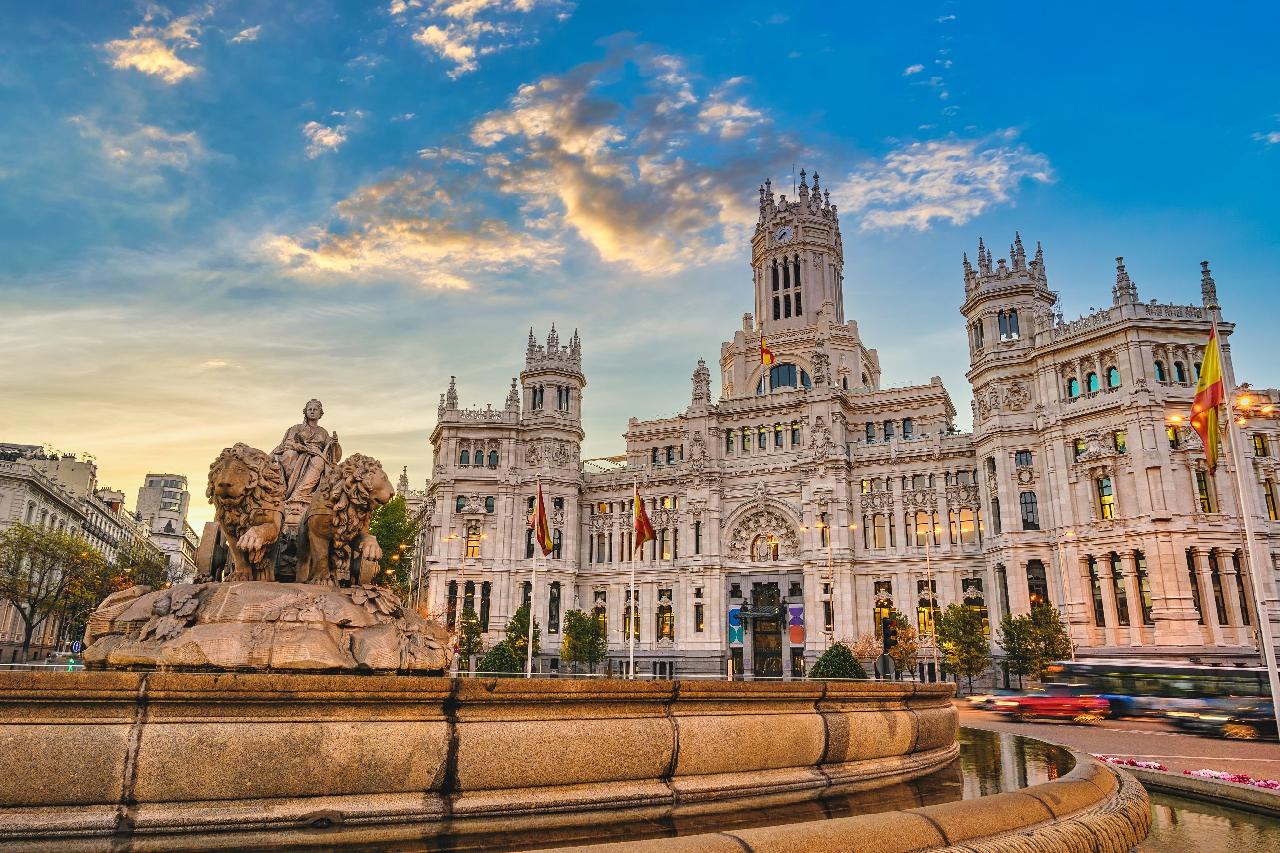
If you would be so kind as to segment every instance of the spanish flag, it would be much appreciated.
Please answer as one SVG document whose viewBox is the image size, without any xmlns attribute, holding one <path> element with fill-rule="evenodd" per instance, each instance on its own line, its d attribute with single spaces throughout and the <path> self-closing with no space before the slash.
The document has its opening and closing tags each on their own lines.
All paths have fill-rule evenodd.
<svg viewBox="0 0 1280 853">
<path fill-rule="evenodd" d="M 545 503 L 542 490 L 539 483 L 535 504 L 529 520 L 529 525 L 533 531 L 534 539 L 545 557 L 552 552 L 554 545 L 548 522 Z"/>
<path fill-rule="evenodd" d="M 760 354 L 762 366 L 770 366 L 774 363 L 775 359 L 774 355 L 768 347 L 763 334 L 760 340 Z"/>
<path fill-rule="evenodd" d="M 634 488 L 633 503 L 634 545 L 635 552 L 640 552 L 644 544 L 655 539 L 655 531 L 645 509 L 636 484 Z"/>
<path fill-rule="evenodd" d="M 1225 399 L 1225 389 L 1215 323 L 1212 329 L 1203 357 L 1191 415 L 1191 424 L 1202 440 L 1207 464 L 1211 472 L 1217 467 L 1219 442 L 1219 407 Z"/>
</svg>

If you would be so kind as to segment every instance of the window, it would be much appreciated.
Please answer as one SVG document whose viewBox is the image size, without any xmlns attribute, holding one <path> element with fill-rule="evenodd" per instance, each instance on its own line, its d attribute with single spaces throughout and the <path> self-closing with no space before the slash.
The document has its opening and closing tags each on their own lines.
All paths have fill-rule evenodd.
<svg viewBox="0 0 1280 853">
<path fill-rule="evenodd" d="M 667 446 L 665 449 L 665 460 L 668 465 L 675 463 L 676 459 L 675 454 L 675 450 L 673 446 Z"/>
<path fill-rule="evenodd" d="M 1265 434 L 1254 433 L 1252 437 L 1253 450 L 1255 457 L 1266 457 L 1270 455 L 1269 450 L 1269 443 Z"/>
<path fill-rule="evenodd" d="M 1157 381 L 1162 383 L 1166 381 L 1166 375 L 1164 363 L 1158 359 L 1154 364 L 1156 377 Z"/>
<path fill-rule="evenodd" d="M 459 466 L 470 466 L 470 451 L 467 449 L 463 449 L 460 454 L 459 459 Z"/>
<path fill-rule="evenodd" d="M 1266 506 L 1268 519 L 1272 521 L 1280 520 L 1280 515 L 1278 515 L 1278 508 L 1276 485 L 1273 480 L 1267 479 L 1263 485 L 1264 493 L 1264 498 Z"/>
<path fill-rule="evenodd" d="M 485 512 L 489 514 L 493 514 L 496 508 L 495 499 L 493 496 L 487 496 L 484 502 L 485 508 Z"/>
<path fill-rule="evenodd" d="M 990 502 L 990 508 L 994 534 L 999 535 L 1002 531 L 1002 525 L 1000 509 L 1000 505 L 998 497 L 993 497 Z"/>
<path fill-rule="evenodd" d="M 1098 375 L 1093 372 L 1089 372 L 1086 377 L 1086 385 L 1088 392 L 1093 393 L 1098 391 L 1100 387 Z"/>
<path fill-rule="evenodd" d="M 775 321 L 781 319 L 781 305 L 780 298 L 776 295 L 772 297 L 772 316 Z M 776 290 L 777 284 L 775 280 L 774 286 Z"/>
<path fill-rule="evenodd" d="M 477 523 L 473 523 L 467 526 L 465 545 L 465 557 L 470 558 L 478 558 L 480 555 L 480 544 L 481 536 L 480 525 Z"/>
<path fill-rule="evenodd" d="M 936 581 L 924 580 L 917 580 L 917 620 L 918 630 L 921 635 L 928 634 L 933 635 L 937 614 L 939 610 L 936 595 Z"/>
<path fill-rule="evenodd" d="M 629 624 L 632 636 L 638 641 L 640 637 L 640 618 L 637 607 L 633 607 L 632 591 L 628 589 L 624 591 L 625 601 L 623 620 L 623 624 L 624 640 L 628 639 L 626 633 Z M 636 598 L 638 604 L 639 590 L 636 590 Z"/>
<path fill-rule="evenodd" d="M 604 590 L 595 590 L 594 595 L 592 617 L 596 623 L 597 629 L 601 638 L 608 638 L 607 601 L 607 592 Z"/>
<path fill-rule="evenodd" d="M 1115 430 L 1112 435 L 1114 448 L 1117 453 L 1127 453 L 1127 435 L 1125 430 Z"/>
<path fill-rule="evenodd" d="M 555 529 L 552 533 L 553 548 L 550 556 L 554 559 L 561 559 L 562 534 L 560 529 Z"/>
<path fill-rule="evenodd" d="M 757 428 L 757 442 L 758 448 L 762 450 L 767 449 L 767 445 L 768 431 L 766 427 L 762 426 Z"/>
<path fill-rule="evenodd" d="M 1107 369 L 1106 374 L 1107 388 L 1116 388 L 1120 387 L 1121 382 L 1119 369 L 1113 366 Z"/>
<path fill-rule="evenodd" d="M 989 638 L 990 633 L 989 615 L 986 606 L 983 579 L 976 577 L 962 579 L 962 598 L 964 607 L 977 613 L 981 617 L 983 634 Z"/>
<path fill-rule="evenodd" d="M 694 522 L 694 555 L 701 554 L 702 540 L 702 522 L 699 520 Z"/>
<path fill-rule="evenodd" d="M 1080 386 L 1078 379 L 1073 377 L 1068 380 L 1067 387 L 1067 393 L 1070 398 L 1075 398 L 1081 395 Z"/>
<path fill-rule="evenodd" d="M 1019 338 L 1019 330 L 1018 315 L 1016 310 L 1000 311 L 998 314 L 998 328 L 1000 340 L 1014 340 Z"/>
<path fill-rule="evenodd" d="M 1194 378 L 1198 382 L 1200 376 L 1201 368 L 1201 363 L 1196 361 L 1193 365 Z"/>
<path fill-rule="evenodd" d="M 972 328 L 973 332 L 973 340 L 975 349 L 979 351 L 983 350 L 985 345 L 984 336 L 984 328 L 981 320 L 973 324 Z"/>
<path fill-rule="evenodd" d="M 659 448 L 655 447 L 651 449 L 651 465 L 656 466 L 659 464 L 660 460 L 659 452 Z"/>
<path fill-rule="evenodd" d="M 950 510 L 950 517 L 952 542 L 963 544 L 976 544 L 975 511 L 969 507 L 964 507 L 958 510 Z"/>
<path fill-rule="evenodd" d="M 1193 603 L 1198 616 L 1198 623 L 1203 626 L 1204 622 L 1200 589 L 1197 568 L 1196 570 L 1194 549 L 1188 548 L 1186 551 L 1186 557 Z"/>
<path fill-rule="evenodd" d="M 694 631 L 702 634 L 705 630 L 705 621 L 704 606 L 701 602 L 694 605 Z"/>
<path fill-rule="evenodd" d="M 887 545 L 887 520 L 885 515 L 876 513 L 873 517 L 872 521 L 873 529 L 873 547 L 876 549 L 884 549 Z"/>
<path fill-rule="evenodd" d="M 1015 452 L 1015 465 L 1021 467 L 1032 466 L 1032 453 L 1028 450 L 1019 450 Z"/>
<path fill-rule="evenodd" d="M 731 430 L 725 430 L 725 448 L 726 454 L 732 454 L 734 450 L 734 432 Z"/>
<path fill-rule="evenodd" d="M 784 440 L 785 428 L 780 424 L 775 424 L 773 429 L 774 435 L 774 447 L 780 449 L 784 447 Z"/>
<path fill-rule="evenodd" d="M 556 581 L 549 584 L 548 599 L 548 607 L 547 630 L 548 634 L 559 634 L 560 618 L 561 590 L 560 582 Z"/>
<path fill-rule="evenodd" d="M 1039 530 L 1038 507 L 1036 494 L 1032 491 L 1025 491 L 1020 493 L 1019 500 L 1023 530 Z"/>
<path fill-rule="evenodd" d="M 1050 603 L 1046 571 L 1043 562 L 1037 558 L 1028 561 L 1026 568 L 1029 607 L 1033 608 L 1038 605 Z"/>
<path fill-rule="evenodd" d="M 868 422 L 865 426 L 865 441 L 868 443 L 874 443 L 876 439 L 875 423 Z"/>
<path fill-rule="evenodd" d="M 891 420 L 885 420 L 882 425 L 883 434 L 886 442 L 894 437 L 894 422 Z"/>
<path fill-rule="evenodd" d="M 1219 626 L 1229 624 L 1219 561 L 1219 554 L 1217 549 L 1212 549 L 1209 553 L 1210 579 Z"/>
<path fill-rule="evenodd" d="M 458 496 L 455 501 L 455 512 L 461 513 L 466 503 L 466 499 L 465 496 Z"/>
<path fill-rule="evenodd" d="M 913 438 L 913 432 L 914 426 L 912 418 L 904 418 L 902 422 L 902 437 L 904 440 Z"/>
<path fill-rule="evenodd" d="M 1087 448 L 1087 444 L 1084 438 L 1076 438 L 1073 443 L 1073 452 L 1074 460 L 1078 461 L 1084 454 Z"/>
<path fill-rule="evenodd" d="M 1120 555 L 1112 551 L 1109 556 L 1111 569 L 1111 578 L 1117 614 L 1117 623 L 1121 626 L 1128 626 L 1130 622 L 1127 595 L 1120 560 Z"/>
<path fill-rule="evenodd" d="M 1184 365 L 1180 362 L 1175 362 L 1174 365 L 1175 381 L 1180 384 L 1186 384 L 1187 379 Z"/>
<path fill-rule="evenodd" d="M 475 614 L 475 582 L 469 580 L 465 585 L 464 590 L 462 611 L 464 616 L 469 612 Z"/>
<path fill-rule="evenodd" d="M 457 612 L 457 602 L 458 584 L 456 580 L 448 582 L 446 621 L 446 628 L 452 630 L 456 622 Z"/>
<path fill-rule="evenodd" d="M 488 467 L 491 469 L 497 469 L 499 462 L 499 453 L 495 450 L 489 452 L 488 459 Z"/>
<path fill-rule="evenodd" d="M 1195 472 L 1195 482 L 1197 499 L 1199 508 L 1202 513 L 1213 513 L 1215 510 L 1209 481 L 1207 472 L 1201 471 Z"/>
<path fill-rule="evenodd" d="M 532 408 L 536 410 L 542 410 L 544 403 L 544 386 L 540 385 L 531 387 L 532 399 Z"/>
<path fill-rule="evenodd" d="M 801 445 L 801 429 L 799 421 L 793 421 L 790 425 L 790 438 L 791 446 L 794 447 Z"/>
<path fill-rule="evenodd" d="M 1247 599 L 1245 588 L 1246 582 L 1241 572 L 1241 565 L 1242 551 L 1236 551 L 1231 554 L 1232 565 L 1237 577 L 1236 587 L 1238 592 L 1239 605 L 1242 625 L 1247 626 L 1251 624 L 1249 603 Z"/>
<path fill-rule="evenodd" d="M 883 619 L 890 618 L 894 609 L 894 604 L 892 596 L 892 581 L 874 581 L 874 592 L 873 623 L 875 632 L 879 634 Z"/>
<path fill-rule="evenodd" d="M 752 436 L 750 427 L 743 426 L 741 430 L 741 448 L 744 453 L 749 453 L 752 445 Z"/>
<path fill-rule="evenodd" d="M 1111 477 L 1105 476 L 1097 479 L 1096 484 L 1098 499 L 1099 518 L 1112 520 L 1115 516 L 1115 502 Z"/>
<path fill-rule="evenodd" d="M 1090 555 L 1088 559 L 1088 572 L 1093 608 L 1094 623 L 1098 627 L 1105 627 L 1106 623 L 1102 589 L 1100 581 L 1096 559 Z"/>
<path fill-rule="evenodd" d="M 1178 428 L 1174 426 L 1168 426 L 1166 432 L 1170 449 L 1179 449 L 1180 445 L 1180 434 Z"/>
<path fill-rule="evenodd" d="M 534 558 L 534 550 L 533 529 L 530 527 L 526 527 L 526 542 L 525 555 L 526 559 Z"/>
<path fill-rule="evenodd" d="M 482 631 L 487 631 L 489 627 L 490 606 L 492 585 L 491 582 L 486 581 L 481 584 L 481 592 L 480 609 L 478 617 Z"/>
<path fill-rule="evenodd" d="M 1145 556 L 1142 551 L 1135 551 L 1134 555 L 1140 600 L 1140 606 L 1142 623 L 1147 626 L 1153 626 L 1154 622 L 1150 584 Z"/>
</svg>

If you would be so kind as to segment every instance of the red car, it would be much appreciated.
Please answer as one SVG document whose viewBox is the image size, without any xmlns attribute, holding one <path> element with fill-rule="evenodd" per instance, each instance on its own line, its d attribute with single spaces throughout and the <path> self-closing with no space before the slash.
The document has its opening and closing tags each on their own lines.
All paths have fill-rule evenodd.
<svg viewBox="0 0 1280 853">
<path fill-rule="evenodd" d="M 993 710 L 1006 715 L 1015 720 L 1026 721 L 1035 718 L 1064 719 L 1079 723 L 1094 723 L 1105 719 L 1110 712 L 1108 700 L 1095 695 L 1083 693 L 1088 689 L 1087 685 L 1064 684 L 1045 684 L 1043 693 L 1034 695 L 998 698 L 993 704 Z"/>
</svg>

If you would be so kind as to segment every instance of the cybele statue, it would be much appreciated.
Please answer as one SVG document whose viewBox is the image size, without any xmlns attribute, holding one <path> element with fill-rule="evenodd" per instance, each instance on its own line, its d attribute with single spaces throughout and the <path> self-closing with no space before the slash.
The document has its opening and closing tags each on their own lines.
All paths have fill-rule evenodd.
<svg viewBox="0 0 1280 853">
<path fill-rule="evenodd" d="M 442 672 L 449 662 L 449 636 L 442 627 L 404 606 L 392 591 L 374 585 L 383 551 L 368 529 L 373 513 L 394 496 L 394 488 L 378 460 L 357 453 L 341 460 L 337 437 L 317 425 L 324 407 L 314 398 L 304 406 L 304 422 L 290 428 L 271 455 L 241 442 L 227 448 L 211 463 L 206 494 L 215 509 L 216 541 L 202 546 L 199 582 L 156 591 L 140 585 L 107 597 L 89 620 L 85 662 L 90 668 L 303 671 Z"/>
</svg>

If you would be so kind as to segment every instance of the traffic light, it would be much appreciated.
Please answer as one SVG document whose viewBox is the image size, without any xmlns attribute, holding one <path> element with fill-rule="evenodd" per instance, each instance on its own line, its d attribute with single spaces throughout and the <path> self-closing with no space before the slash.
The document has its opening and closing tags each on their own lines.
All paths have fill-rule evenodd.
<svg viewBox="0 0 1280 853">
<path fill-rule="evenodd" d="M 897 643 L 898 637 L 898 631 L 896 623 L 892 618 L 884 617 L 882 620 L 882 628 L 883 650 L 885 654 L 889 653 L 890 649 Z"/>
</svg>

